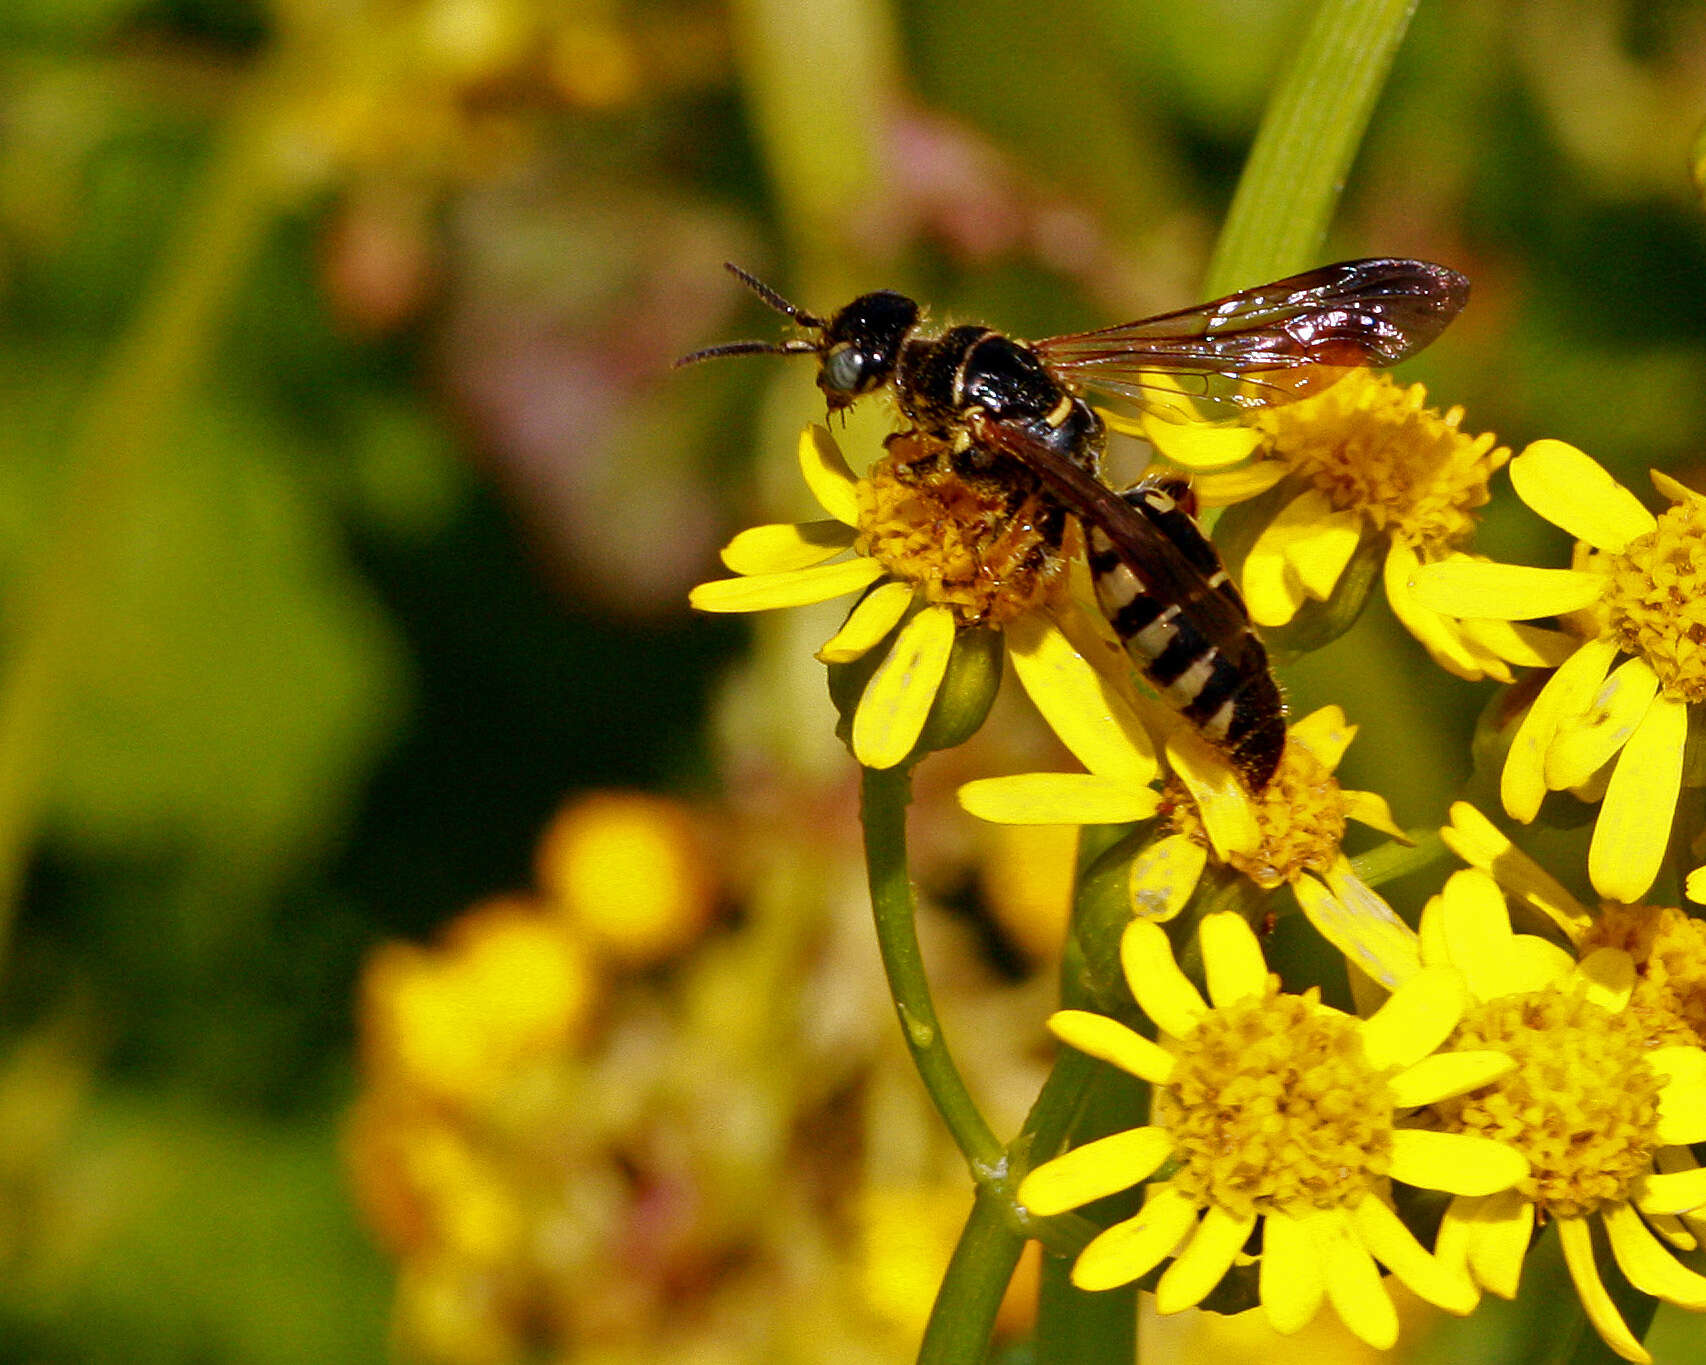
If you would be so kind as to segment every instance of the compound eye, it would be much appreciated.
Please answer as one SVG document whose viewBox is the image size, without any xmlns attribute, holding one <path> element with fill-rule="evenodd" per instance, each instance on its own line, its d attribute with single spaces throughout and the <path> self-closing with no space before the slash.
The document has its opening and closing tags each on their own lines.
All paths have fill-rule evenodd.
<svg viewBox="0 0 1706 1365">
<path fill-rule="evenodd" d="M 822 381 L 825 388 L 831 391 L 853 393 L 859 391 L 864 369 L 864 360 L 858 351 L 851 347 L 833 349 L 825 358 L 822 367 Z"/>
</svg>

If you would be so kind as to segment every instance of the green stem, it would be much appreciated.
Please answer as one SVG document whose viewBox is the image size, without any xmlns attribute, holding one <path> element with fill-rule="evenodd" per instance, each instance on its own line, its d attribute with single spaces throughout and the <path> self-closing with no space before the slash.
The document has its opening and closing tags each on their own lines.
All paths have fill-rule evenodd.
<svg viewBox="0 0 1706 1365">
<path fill-rule="evenodd" d="M 233 297 L 278 203 L 278 187 L 269 164 L 275 157 L 285 59 L 278 57 L 256 75 L 220 139 L 175 239 L 77 419 L 65 454 L 66 480 L 52 524 L 41 536 L 34 561 L 24 569 L 5 643 L 6 671 L 0 682 L 0 961 L 5 956 L 23 876 L 39 822 L 43 794 L 79 651 L 100 625 L 100 612 L 113 566 L 108 555 L 142 483 L 167 447 L 171 414 L 201 368 L 220 318 Z"/>
<path fill-rule="evenodd" d="M 1243 173 L 1209 269 L 1206 289 L 1211 298 L 1292 273 L 1315 263 L 1352 162 L 1417 0 L 1323 0 L 1299 49 L 1271 99 Z"/>
<path fill-rule="evenodd" d="M 918 1355 L 919 1365 L 977 1365 L 984 1360 L 995 1317 L 1026 1239 L 1012 1224 L 1006 1197 L 981 1186 L 940 1288 Z"/>
<path fill-rule="evenodd" d="M 931 996 L 916 932 L 916 909 L 908 867 L 905 820 L 910 797 L 910 773 L 905 767 L 882 770 L 863 768 L 861 809 L 869 884 L 880 952 L 904 1038 L 928 1093 L 980 1186 L 1002 1178 L 1007 1155 L 976 1105 L 950 1054 Z"/>
<path fill-rule="evenodd" d="M 1108 1291 L 1086 1292 L 1070 1283 L 1071 1259 L 1045 1255 L 1040 1277 L 1035 1365 L 1127 1365 L 1137 1359 L 1137 1289 L 1135 1285 Z"/>
<path fill-rule="evenodd" d="M 741 80 L 789 243 L 796 280 L 833 298 L 852 292 L 850 281 L 884 235 L 868 230 L 874 187 L 885 183 L 885 134 L 893 114 L 902 61 L 893 18 L 884 4 L 843 4 L 836 0 L 736 0 L 732 13 Z"/>
</svg>

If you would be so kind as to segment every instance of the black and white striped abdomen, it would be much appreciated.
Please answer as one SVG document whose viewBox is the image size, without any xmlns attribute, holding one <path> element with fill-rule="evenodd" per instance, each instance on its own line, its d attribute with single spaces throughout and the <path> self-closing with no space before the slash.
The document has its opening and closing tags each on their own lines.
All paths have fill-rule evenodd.
<svg viewBox="0 0 1706 1365">
<path fill-rule="evenodd" d="M 1212 545 L 1182 502 L 1183 484 L 1148 482 L 1119 495 L 1151 529 L 1147 537 L 1115 536 L 1094 521 L 1086 522 L 1090 569 L 1100 606 L 1135 662 L 1158 693 L 1214 743 L 1226 750 L 1254 790 L 1265 786 L 1277 765 L 1285 743 L 1284 706 L 1263 645 L 1251 626 L 1245 606 Z"/>
</svg>

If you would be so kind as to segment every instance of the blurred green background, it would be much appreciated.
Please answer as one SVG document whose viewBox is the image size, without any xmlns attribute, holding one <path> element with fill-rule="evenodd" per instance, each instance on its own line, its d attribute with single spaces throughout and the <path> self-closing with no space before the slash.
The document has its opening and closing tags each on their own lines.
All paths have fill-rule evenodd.
<svg viewBox="0 0 1706 1365">
<path fill-rule="evenodd" d="M 0 1298 L 0 1361 L 342 1361 L 383 1356 L 390 1274 L 349 1207 L 336 1147 L 352 1085 L 353 987 L 364 952 L 386 936 L 423 936 L 483 894 L 527 883 L 537 833 L 564 796 L 599 785 L 715 790 L 705 712 L 746 627 L 688 617 L 684 595 L 738 526 L 798 513 L 789 432 L 816 409 L 807 367 L 752 360 L 672 373 L 675 355 L 777 327 L 718 267 L 735 258 L 817 311 L 883 285 L 1026 336 L 1096 325 L 1191 303 L 1265 97 L 1312 7 L 1289 0 L 1098 0 L 1063 8 L 1000 0 L 716 4 L 453 0 L 11 0 L 0 8 Z M 1685 0 L 1423 0 L 1357 165 L 1327 255 L 1418 254 L 1468 272 L 1476 298 L 1447 339 L 1407 371 L 1513 447 L 1544 435 L 1573 440 L 1643 492 L 1649 463 L 1698 483 L 1706 413 L 1706 253 L 1692 147 L 1706 109 L 1706 5 Z M 1422 670 L 1377 613 L 1289 679 L 1301 711 L 1355 670 L 1364 732 L 1343 776 L 1389 794 L 1404 821 L 1435 820 L 1463 772 L 1479 692 Z M 1500 509 L 1481 546 L 1538 564 L 1565 551 Z M 1423 733 L 1465 757 L 1442 773 Z"/>
</svg>

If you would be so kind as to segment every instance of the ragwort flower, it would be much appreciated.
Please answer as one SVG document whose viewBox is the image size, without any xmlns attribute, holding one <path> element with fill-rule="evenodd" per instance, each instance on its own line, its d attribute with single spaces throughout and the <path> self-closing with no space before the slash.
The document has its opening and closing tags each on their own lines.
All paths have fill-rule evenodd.
<svg viewBox="0 0 1706 1365">
<path fill-rule="evenodd" d="M 1199 934 L 1211 1005 L 1179 970 L 1162 928 L 1142 919 L 1128 926 L 1121 945 L 1122 966 L 1133 996 L 1162 1033 L 1159 1044 L 1100 1014 L 1068 1010 L 1052 1016 L 1049 1027 L 1061 1040 L 1154 1085 L 1153 1124 L 1093 1141 L 1039 1166 L 1022 1181 L 1017 1197 L 1035 1215 L 1057 1214 L 1136 1185 L 1170 1163 L 1172 1174 L 1149 1185 L 1141 1211 L 1097 1235 L 1076 1258 L 1071 1280 L 1088 1291 L 1130 1283 L 1174 1255 L 1156 1286 L 1157 1307 L 1165 1314 L 1196 1305 L 1221 1280 L 1261 1224 L 1259 1296 L 1270 1321 L 1281 1332 L 1297 1331 L 1327 1299 L 1354 1333 L 1377 1348 L 1393 1344 L 1399 1323 L 1375 1264 L 1379 1260 L 1419 1296 L 1456 1314 L 1468 1313 L 1477 1298 L 1466 1276 L 1427 1253 L 1394 1213 L 1387 1188 L 1391 1180 L 1455 1193 L 1487 1195 L 1509 1188 L 1526 1174 L 1526 1162 L 1496 1140 L 1400 1127 L 1397 1112 L 1480 1086 L 1509 1068 L 1509 1060 L 1486 1052 L 1436 1053 L 1459 1019 L 1466 999 L 1462 978 L 1452 969 L 1419 970 L 1366 1022 L 1323 1005 L 1315 994 L 1282 994 L 1250 927 L 1234 913 L 1205 916 Z"/>
<path fill-rule="evenodd" d="M 1437 609 L 1469 616 L 1516 620 L 1562 615 L 1578 642 L 1537 695 L 1515 732 L 1500 782 L 1505 811 L 1525 823 L 1534 819 L 1548 791 L 1570 790 L 1586 800 L 1602 800 L 1589 853 L 1589 875 L 1600 896 L 1627 902 L 1638 900 L 1654 882 L 1664 854 L 1680 792 L 1690 709 L 1706 699 L 1706 499 L 1654 470 L 1654 484 L 1674 504 L 1657 518 L 1589 456 L 1558 440 L 1530 444 L 1511 464 L 1512 485 L 1530 508 L 1578 539 L 1571 569 L 1543 569 L 1456 558 L 1417 571 L 1416 595 Z"/>
<path fill-rule="evenodd" d="M 1500 620 L 1460 619 L 1429 610 L 1408 589 L 1417 566 L 1440 559 L 1469 538 L 1475 510 L 1487 503 L 1489 479 L 1511 456 L 1490 433 L 1473 436 L 1461 430 L 1464 410 L 1456 405 L 1444 414 L 1429 405 L 1422 385 L 1401 386 L 1383 374 L 1355 369 L 1329 388 L 1305 401 L 1253 411 L 1244 429 L 1145 418 L 1141 429 L 1166 459 L 1197 472 L 1198 498 L 1207 506 L 1241 501 L 1286 480 L 1291 495 L 1249 550 L 1241 574 L 1241 588 L 1256 624 L 1273 627 L 1290 622 L 1307 600 L 1328 600 L 1359 548 L 1371 537 L 1386 538 L 1384 583 L 1393 612 L 1441 666 L 1461 677 L 1511 679 L 1510 666 L 1556 662 L 1556 646 L 1546 632 Z M 1223 466 L 1254 454 L 1256 462 L 1231 470 Z"/>
<path fill-rule="evenodd" d="M 995 470 L 984 480 L 965 476 L 951 468 L 940 445 L 921 437 L 897 438 L 862 479 L 854 475 L 827 429 L 812 424 L 800 436 L 799 459 L 806 481 L 831 518 L 814 522 L 757 526 L 739 534 L 722 551 L 723 562 L 740 576 L 701 584 L 689 596 L 693 606 L 710 612 L 739 612 L 805 605 L 863 592 L 843 626 L 817 653 L 826 664 L 848 664 L 892 637 L 889 653 L 867 682 L 853 718 L 853 754 L 868 768 L 891 768 L 913 752 L 942 682 L 959 632 L 973 626 L 1001 627 L 1015 671 L 1044 716 L 1072 751 L 1094 744 L 1140 784 L 1155 772 L 1152 747 L 1130 708 L 1063 637 L 1050 614 L 1073 610 L 1067 599 L 1062 511 Z"/>
<path fill-rule="evenodd" d="M 1355 872 L 1340 846 L 1349 819 L 1402 839 L 1406 837 L 1379 794 L 1343 789 L 1333 774 L 1356 732 L 1339 707 L 1329 705 L 1292 724 L 1280 764 L 1266 789 L 1253 796 L 1187 731 L 1177 731 L 1166 747 L 1176 778 L 1159 791 L 1104 770 L 1094 749 L 1080 754 L 1090 773 L 1027 774 L 969 782 L 959 790 L 961 805 L 978 817 L 1003 823 L 1088 824 L 1133 822 L 1160 815 L 1169 829 L 1133 859 L 1128 880 L 1133 913 L 1139 918 L 1163 923 L 1187 905 L 1212 857 L 1267 890 L 1290 884 L 1308 918 L 1323 935 L 1369 976 L 1394 987 L 1418 968 L 1414 934 Z"/>
<path fill-rule="evenodd" d="M 1706 1310 L 1706 1281 L 1666 1253 L 1652 1230 L 1681 1247 L 1695 1242 L 1675 1216 L 1706 1207 L 1706 1171 L 1696 1167 L 1684 1144 L 1706 1139 L 1706 1055 L 1697 1044 L 1657 1046 L 1642 1017 L 1629 1007 L 1638 977 L 1629 954 L 1611 946 L 1589 949 L 1580 958 L 1547 940 L 1513 933 L 1500 890 L 1489 874 L 1474 868 L 1455 874 L 1424 911 L 1420 934 L 1424 964 L 1460 967 L 1473 1000 L 1454 1036 L 1455 1047 L 1504 1051 L 1517 1065 L 1485 1086 L 1433 1105 L 1442 1132 L 1495 1137 L 1525 1155 L 1530 1172 L 1510 1190 L 1455 1198 L 1443 1220 L 1436 1254 L 1466 1268 L 1481 1287 L 1513 1297 L 1535 1223 L 1555 1222 L 1569 1271 L 1589 1319 L 1610 1348 L 1629 1361 L 1650 1361 L 1611 1301 L 1594 1261 L 1590 1223 L 1600 1220 L 1621 1273 L 1639 1291 L 1683 1307 Z"/>
</svg>

